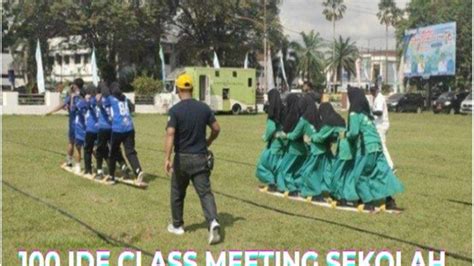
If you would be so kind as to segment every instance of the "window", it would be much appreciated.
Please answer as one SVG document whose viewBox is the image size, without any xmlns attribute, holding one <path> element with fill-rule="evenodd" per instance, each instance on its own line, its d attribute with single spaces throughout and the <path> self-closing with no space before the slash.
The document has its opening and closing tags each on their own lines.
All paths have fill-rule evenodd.
<svg viewBox="0 0 474 266">
<path fill-rule="evenodd" d="M 223 101 L 224 100 L 229 100 L 229 93 L 230 89 L 228 88 L 224 88 L 222 94 Z"/>
<path fill-rule="evenodd" d="M 88 64 L 90 60 L 90 55 L 84 55 L 84 64 Z"/>
<path fill-rule="evenodd" d="M 248 78 L 248 87 L 252 87 L 252 78 Z"/>
<path fill-rule="evenodd" d="M 74 62 L 77 66 L 77 64 L 81 64 L 81 55 L 79 54 L 75 54 L 74 57 Z"/>
<path fill-rule="evenodd" d="M 62 65 L 62 57 L 60 55 L 56 55 L 56 64 L 61 65 Z"/>
<path fill-rule="evenodd" d="M 67 65 L 69 65 L 70 61 L 70 59 L 69 55 L 65 55 L 67 56 L 64 56 L 64 63 Z"/>
<path fill-rule="evenodd" d="M 215 71 L 215 76 L 218 77 L 220 76 L 220 72 L 219 71 Z"/>
<path fill-rule="evenodd" d="M 237 72 L 235 71 L 233 71 L 233 77 L 237 77 Z"/>
<path fill-rule="evenodd" d="M 167 65 L 171 64 L 170 63 L 170 54 L 169 53 L 165 53 L 164 56 L 164 61 L 166 62 L 163 62 Z"/>
</svg>

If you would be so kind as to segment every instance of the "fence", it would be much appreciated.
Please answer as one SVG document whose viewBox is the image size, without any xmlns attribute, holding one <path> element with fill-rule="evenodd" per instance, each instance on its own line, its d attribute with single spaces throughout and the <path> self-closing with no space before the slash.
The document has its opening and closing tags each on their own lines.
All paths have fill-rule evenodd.
<svg viewBox="0 0 474 266">
<path fill-rule="evenodd" d="M 18 97 L 18 105 L 45 105 L 45 95 L 39 94 L 19 94 Z"/>
</svg>

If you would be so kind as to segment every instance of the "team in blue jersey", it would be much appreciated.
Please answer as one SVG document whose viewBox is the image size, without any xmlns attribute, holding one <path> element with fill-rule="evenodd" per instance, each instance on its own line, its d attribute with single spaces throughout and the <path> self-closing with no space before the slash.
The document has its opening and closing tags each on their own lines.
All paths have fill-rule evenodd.
<svg viewBox="0 0 474 266">
<path fill-rule="evenodd" d="M 82 79 L 76 79 L 72 84 L 70 90 L 63 103 L 48 113 L 48 115 L 63 109 L 68 111 L 69 142 L 66 166 L 72 169 L 77 173 L 81 173 L 81 150 L 84 149 L 84 173 L 88 178 L 105 179 L 115 182 L 115 167 L 118 162 L 124 178 L 129 178 L 129 173 L 127 165 L 121 151 L 121 145 L 123 144 L 126 157 L 132 168 L 138 184 L 143 182 L 143 172 L 140 165 L 135 148 L 134 129 L 132 118 L 130 112 L 129 102 L 121 91 L 118 83 L 114 82 L 109 86 L 104 82 L 99 83 L 97 88 L 91 84 L 84 89 Z M 108 164 L 109 175 L 105 176 L 102 167 L 104 159 Z M 92 165 L 92 158 L 95 154 L 97 172 L 93 174 Z M 74 146 L 76 150 L 75 165 L 73 162 Z"/>
</svg>

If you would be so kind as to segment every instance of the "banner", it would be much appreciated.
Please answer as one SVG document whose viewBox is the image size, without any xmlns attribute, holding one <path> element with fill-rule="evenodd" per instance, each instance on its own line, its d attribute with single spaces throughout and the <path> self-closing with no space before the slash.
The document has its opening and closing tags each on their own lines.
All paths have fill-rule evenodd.
<svg viewBox="0 0 474 266">
<path fill-rule="evenodd" d="M 405 77 L 428 76 L 455 75 L 456 43 L 456 22 L 449 22 L 451 23 L 440 24 L 405 31 L 404 42 L 404 69 L 404 73 Z"/>
<path fill-rule="evenodd" d="M 214 51 L 213 67 L 218 69 L 219 68 L 220 68 L 219 60 L 217 55 Z"/>
<path fill-rule="evenodd" d="M 37 65 L 37 83 L 38 93 L 40 93 L 40 94 L 45 92 L 45 88 L 44 75 L 42 60 L 40 45 L 40 43 L 38 39 L 37 41 L 37 46 L 35 56 L 36 61 Z"/>
<path fill-rule="evenodd" d="M 165 63 L 163 50 L 161 44 L 160 46 L 159 55 L 161 63 L 162 77 L 162 81 L 164 82 L 166 78 L 165 67 Z"/>
<path fill-rule="evenodd" d="M 92 83 L 95 85 L 93 86 L 98 86 L 99 81 L 98 70 L 97 64 L 96 62 L 95 49 L 94 47 L 92 52 L 91 59 L 91 65 L 92 79 Z"/>
<path fill-rule="evenodd" d="M 248 54 L 247 52 L 245 57 L 244 64 L 244 69 L 247 69 L 248 67 Z"/>
</svg>

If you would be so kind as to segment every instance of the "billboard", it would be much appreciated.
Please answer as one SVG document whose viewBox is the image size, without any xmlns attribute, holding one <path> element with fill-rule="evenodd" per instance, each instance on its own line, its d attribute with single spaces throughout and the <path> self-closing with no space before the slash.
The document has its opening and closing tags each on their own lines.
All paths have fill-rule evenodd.
<svg viewBox="0 0 474 266">
<path fill-rule="evenodd" d="M 404 36 L 404 59 L 403 72 L 406 77 L 415 77 L 420 76 L 424 77 L 450 75 L 455 75 L 456 43 L 456 22 L 440 24 L 415 29 L 407 30 Z"/>
</svg>

